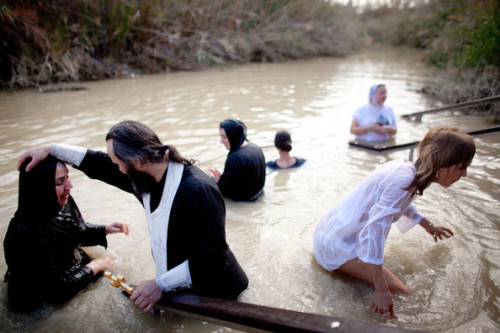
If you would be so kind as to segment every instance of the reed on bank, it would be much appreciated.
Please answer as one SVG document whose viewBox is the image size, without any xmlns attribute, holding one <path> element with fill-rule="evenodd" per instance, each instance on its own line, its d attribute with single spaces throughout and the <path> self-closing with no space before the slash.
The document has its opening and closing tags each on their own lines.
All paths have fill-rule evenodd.
<svg viewBox="0 0 500 333">
<path fill-rule="evenodd" d="M 344 7 L 319 0 L 231 0 L 223 1 L 201 0 L 128 0 L 54 0 L 42 1 L 16 0 L 0 2 L 0 22 L 2 26 L 3 52 L 1 56 L 0 85 L 4 88 L 38 86 L 50 83 L 83 81 L 179 70 L 195 70 L 210 66 L 218 66 L 251 62 L 273 62 L 315 56 L 342 56 L 353 52 L 356 47 L 356 29 L 346 29 L 352 12 Z"/>
</svg>

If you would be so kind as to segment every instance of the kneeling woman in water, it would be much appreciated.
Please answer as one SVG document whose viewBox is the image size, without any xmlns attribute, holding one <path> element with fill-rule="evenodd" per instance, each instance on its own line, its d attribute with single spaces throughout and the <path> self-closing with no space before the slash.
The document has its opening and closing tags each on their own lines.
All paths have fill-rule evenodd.
<svg viewBox="0 0 500 333">
<path fill-rule="evenodd" d="M 404 160 L 388 162 L 375 170 L 345 198 L 323 216 L 315 230 L 313 250 L 318 263 L 328 271 L 338 270 L 375 285 L 375 293 L 371 308 L 373 312 L 381 313 L 396 318 L 393 308 L 392 293 L 408 293 L 407 287 L 393 273 L 383 266 L 383 255 L 385 243 L 393 222 L 404 233 L 417 224 L 424 228 L 436 241 L 451 237 L 453 233 L 450 229 L 434 225 L 419 213 L 412 202 L 416 195 L 422 195 L 425 189 L 434 182 L 446 187 L 464 177 L 475 153 L 473 138 L 453 127 L 442 126 L 431 129 L 419 145 L 419 157 L 414 164 Z"/>
<path fill-rule="evenodd" d="M 29 172 L 24 171 L 28 161 L 23 164 L 20 171 L 18 208 L 8 227 L 4 242 L 4 253 L 8 269 L 4 280 L 8 283 L 8 298 L 11 309 L 20 312 L 29 312 L 36 309 L 45 302 L 56 304 L 64 303 L 83 289 L 101 272 L 110 268 L 114 264 L 109 257 L 92 260 L 79 246 L 107 245 L 106 234 L 122 232 L 129 234 L 129 225 L 118 222 L 104 226 L 91 225 L 84 221 L 76 204 L 70 194 L 72 186 L 69 178 L 67 165 L 53 157 L 48 157 Z"/>
</svg>

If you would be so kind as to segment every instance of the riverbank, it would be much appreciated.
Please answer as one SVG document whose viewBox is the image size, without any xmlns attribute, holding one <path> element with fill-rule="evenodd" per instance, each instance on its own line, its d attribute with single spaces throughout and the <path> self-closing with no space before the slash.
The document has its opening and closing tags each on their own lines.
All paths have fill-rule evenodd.
<svg viewBox="0 0 500 333">
<path fill-rule="evenodd" d="M 174 71 L 190 71 L 206 68 L 253 62 L 276 62 L 318 56 L 343 56 L 354 53 L 356 46 L 356 30 L 349 20 L 354 14 L 353 9 L 319 0 L 228 1 L 176 0 L 165 3 L 159 0 L 126 2 L 118 0 L 100 1 L 86 1 L 72 0 L 63 2 L 9 1 L 0 6 L 0 17 L 3 28 L 3 48 L 9 51 L 1 57 L 3 68 L 0 74 L 0 86 L 5 89 L 40 86 L 51 84 L 133 76 Z"/>
<path fill-rule="evenodd" d="M 409 46 L 417 49 L 420 55 L 418 60 L 430 64 L 432 73 L 420 88 L 421 92 L 436 100 L 436 104 L 447 105 L 500 95 L 500 42 L 499 2 L 489 0 L 478 3 L 461 0 L 454 2 L 438 1 L 416 1 L 412 7 L 407 1 L 399 1 L 392 7 L 383 4 L 363 9 L 319 0 L 225 1 L 192 0 L 188 3 L 182 0 L 169 1 L 166 5 L 161 0 L 124 2 L 119 0 L 99 1 L 70 0 L 63 2 L 6 1 L 0 4 L 0 22 L 5 52 L 0 53 L 0 89 L 11 90 L 28 87 L 38 87 L 41 92 L 79 89 L 78 82 L 118 78 L 132 78 L 140 75 L 181 71 L 191 71 L 250 63 L 276 63 L 319 56 L 340 57 L 351 55 L 359 51 L 362 47 L 378 45 Z M 488 106 L 483 110 L 494 116 L 488 116 L 491 122 L 500 122 L 500 110 Z"/>
<path fill-rule="evenodd" d="M 500 4 L 497 0 L 474 1 L 461 0 L 451 1 L 434 0 L 413 2 L 401 0 L 394 2 L 393 6 L 383 5 L 368 7 L 359 15 L 363 25 L 362 34 L 373 43 L 396 46 L 409 46 L 420 50 L 420 60 L 430 64 L 430 73 L 420 91 L 436 101 L 436 106 L 452 105 L 500 95 L 500 29 Z M 492 122 L 500 122 L 500 106 L 490 105 L 470 111 L 481 113 Z"/>
</svg>

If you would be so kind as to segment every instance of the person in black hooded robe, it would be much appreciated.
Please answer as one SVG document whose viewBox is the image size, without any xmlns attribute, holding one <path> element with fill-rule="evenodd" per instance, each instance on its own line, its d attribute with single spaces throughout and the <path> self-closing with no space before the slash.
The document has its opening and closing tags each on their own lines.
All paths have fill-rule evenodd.
<svg viewBox="0 0 500 333">
<path fill-rule="evenodd" d="M 30 159 L 22 165 L 19 177 L 19 189 L 18 208 L 8 227 L 4 241 L 4 254 L 8 269 L 4 279 L 8 286 L 9 307 L 14 311 L 27 313 L 37 309 L 44 303 L 59 304 L 66 302 L 99 276 L 101 272 L 112 267 L 113 263 L 109 256 L 93 260 L 82 250 L 81 246 L 101 245 L 107 247 L 106 234 L 120 232 L 128 234 L 130 226 L 119 222 L 107 225 L 94 225 L 84 222 L 80 212 L 70 193 L 72 186 L 69 178 L 67 165 L 53 157 L 48 157 L 29 172 L 24 171 Z"/>
<path fill-rule="evenodd" d="M 216 169 L 206 169 L 207 173 L 214 177 L 223 196 L 227 197 L 236 201 L 254 201 L 262 194 L 266 175 L 266 166 L 264 154 L 259 146 L 247 140 L 247 129 L 244 123 L 239 120 L 233 119 L 226 119 L 220 123 L 219 133 L 221 138 L 221 142 L 229 151 L 225 164 L 224 170 L 222 174 Z"/>
</svg>

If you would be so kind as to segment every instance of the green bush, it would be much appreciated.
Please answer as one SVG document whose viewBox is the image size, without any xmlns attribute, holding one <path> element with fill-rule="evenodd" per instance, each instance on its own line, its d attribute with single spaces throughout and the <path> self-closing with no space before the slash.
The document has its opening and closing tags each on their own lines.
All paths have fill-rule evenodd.
<svg viewBox="0 0 500 333">
<path fill-rule="evenodd" d="M 444 67 L 448 64 L 460 67 L 470 67 L 491 65 L 500 66 L 500 7 L 498 0 L 481 1 L 465 0 L 432 0 L 417 2 L 417 6 L 400 9 L 381 7 L 367 11 L 362 16 L 368 34 L 375 42 L 397 45 L 405 45 L 425 49 L 428 53 L 430 62 L 439 67 Z"/>
</svg>

